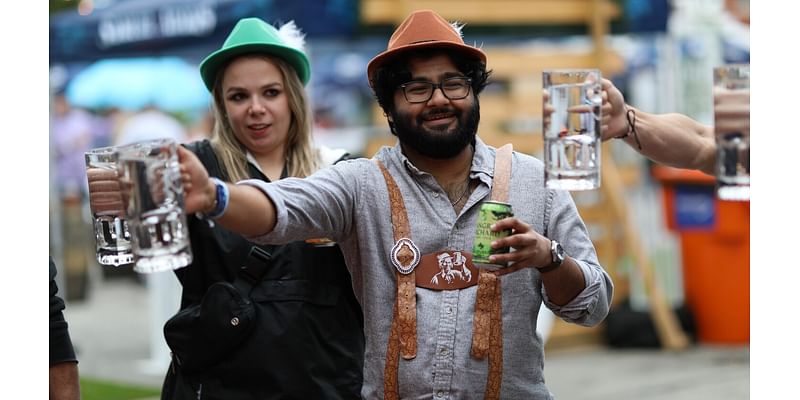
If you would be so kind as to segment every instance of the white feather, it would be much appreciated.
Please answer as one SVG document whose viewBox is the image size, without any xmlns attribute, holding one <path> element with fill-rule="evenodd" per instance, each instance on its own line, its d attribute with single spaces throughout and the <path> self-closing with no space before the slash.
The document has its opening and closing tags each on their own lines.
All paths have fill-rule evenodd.
<svg viewBox="0 0 800 400">
<path fill-rule="evenodd" d="M 302 32 L 300 30 L 293 21 L 289 21 L 281 26 L 278 30 L 278 35 L 285 45 L 296 49 L 304 52 L 305 38 L 305 34 Z"/>
<path fill-rule="evenodd" d="M 462 30 L 465 25 L 464 23 L 461 23 L 457 21 L 453 22 L 450 23 L 450 24 L 454 30 L 459 36 L 463 38 L 463 34 Z"/>
</svg>

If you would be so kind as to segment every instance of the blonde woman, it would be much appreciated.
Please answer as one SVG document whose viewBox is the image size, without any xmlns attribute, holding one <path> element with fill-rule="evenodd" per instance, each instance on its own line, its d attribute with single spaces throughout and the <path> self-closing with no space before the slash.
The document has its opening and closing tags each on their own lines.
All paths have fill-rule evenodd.
<svg viewBox="0 0 800 400">
<path fill-rule="evenodd" d="M 350 277 L 338 246 L 323 240 L 308 240 L 279 245 L 259 246 L 273 255 L 264 277 L 256 284 L 251 296 L 256 304 L 257 320 L 254 331 L 225 357 L 198 371 L 182 368 L 181 361 L 175 358 L 164 382 L 162 399 L 347 399 L 360 397 L 364 346 L 363 318 L 351 286 Z M 200 65 L 201 75 L 213 98 L 214 126 L 212 138 L 185 146 L 198 156 L 212 177 L 234 182 L 249 179 L 274 181 L 288 177 L 305 177 L 345 156 L 344 152 L 321 151 L 312 147 L 312 118 L 304 85 L 308 82 L 310 73 L 308 59 L 301 49 L 303 38 L 292 22 L 277 29 L 257 18 L 245 18 L 237 24 L 221 48 L 208 56 Z M 190 266 L 175 271 L 183 287 L 181 309 L 199 304 L 211 284 L 222 281 L 233 282 L 255 244 L 201 217 L 191 217 L 190 230 L 194 261 Z"/>
</svg>

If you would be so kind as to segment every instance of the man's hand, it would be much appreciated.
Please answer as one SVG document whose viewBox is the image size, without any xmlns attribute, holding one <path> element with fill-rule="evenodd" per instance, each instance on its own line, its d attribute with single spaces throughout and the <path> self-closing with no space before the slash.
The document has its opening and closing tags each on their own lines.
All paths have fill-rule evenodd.
<svg viewBox="0 0 800 400">
<path fill-rule="evenodd" d="M 602 93 L 603 101 L 601 109 L 602 117 L 601 129 L 602 135 L 602 140 L 604 141 L 624 135 L 628 132 L 628 123 L 626 117 L 626 109 L 624 97 L 617 87 L 616 88 L 610 80 L 603 78 L 602 81 L 603 95 Z"/>
<path fill-rule="evenodd" d="M 178 146 L 178 155 L 180 164 L 181 180 L 184 192 L 185 212 L 189 214 L 206 211 L 212 209 L 216 196 L 215 185 L 210 179 L 207 171 L 195 154 L 181 146 Z"/>
<path fill-rule="evenodd" d="M 628 132 L 628 124 L 626 118 L 626 106 L 624 98 L 621 92 L 613 84 L 610 80 L 604 78 L 601 82 L 602 90 L 602 101 L 601 112 L 602 116 L 601 127 L 602 139 L 603 141 L 624 135 Z M 548 127 L 551 121 L 551 117 L 555 109 L 550 102 L 548 91 L 543 89 L 543 126 Z M 575 108 L 570 110 L 570 112 L 590 112 L 592 108 L 586 107 L 585 109 Z"/>
<path fill-rule="evenodd" d="M 490 256 L 490 262 L 503 264 L 504 263 L 522 263 L 523 266 L 543 267 L 551 263 L 552 259 L 550 248 L 550 240 L 531 229 L 529 225 L 514 217 L 509 217 L 496 222 L 491 228 L 492 232 L 497 232 L 509 229 L 512 229 L 512 235 L 502 238 L 496 240 L 491 243 L 492 249 L 512 247 L 515 249 L 507 254 L 498 254 Z"/>
</svg>

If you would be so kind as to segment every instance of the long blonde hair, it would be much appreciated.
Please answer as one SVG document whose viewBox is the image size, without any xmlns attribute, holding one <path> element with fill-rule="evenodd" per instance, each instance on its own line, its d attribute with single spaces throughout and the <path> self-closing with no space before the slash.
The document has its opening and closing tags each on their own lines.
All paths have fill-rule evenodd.
<svg viewBox="0 0 800 400">
<path fill-rule="evenodd" d="M 243 56 L 258 57 L 275 65 L 282 74 L 289 107 L 292 117 L 287 137 L 284 155 L 288 176 L 297 177 L 306 177 L 321 167 L 321 160 L 319 152 L 312 147 L 312 133 L 313 121 L 308 96 L 302 83 L 294 69 L 281 58 L 266 54 L 258 53 L 253 53 Z M 211 142 L 213 148 L 229 181 L 233 182 L 254 177 L 248 173 L 246 153 L 247 149 L 236 137 L 228 120 L 222 90 L 222 76 L 232 60 L 229 60 L 227 65 L 220 70 L 216 77 L 212 94 L 214 101 L 212 108 L 215 116 L 215 120 Z"/>
</svg>

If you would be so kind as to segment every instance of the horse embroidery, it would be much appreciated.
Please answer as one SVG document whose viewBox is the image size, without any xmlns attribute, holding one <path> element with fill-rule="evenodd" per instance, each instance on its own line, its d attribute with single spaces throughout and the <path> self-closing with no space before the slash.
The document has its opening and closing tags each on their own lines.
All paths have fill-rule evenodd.
<svg viewBox="0 0 800 400">
<path fill-rule="evenodd" d="M 443 278 L 448 283 L 452 283 L 456 276 L 457 277 L 466 282 L 471 281 L 472 274 L 466 265 L 467 258 L 459 251 L 456 251 L 451 254 L 446 252 L 437 255 L 438 264 L 440 271 L 431 278 L 431 283 L 435 285 L 439 285 L 439 277 Z"/>
</svg>

